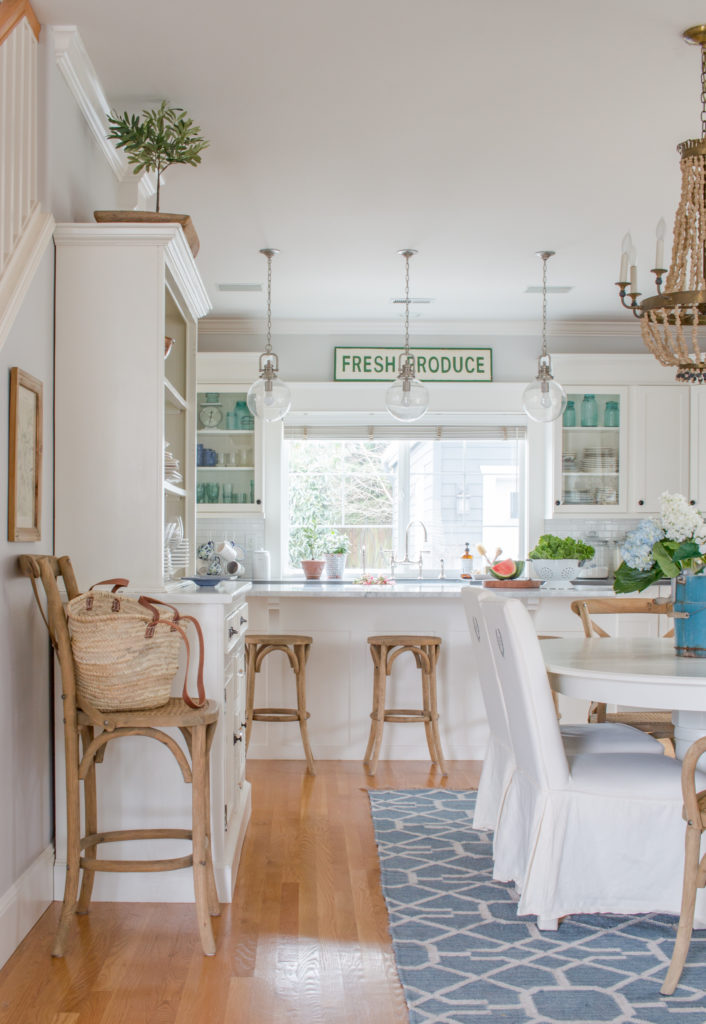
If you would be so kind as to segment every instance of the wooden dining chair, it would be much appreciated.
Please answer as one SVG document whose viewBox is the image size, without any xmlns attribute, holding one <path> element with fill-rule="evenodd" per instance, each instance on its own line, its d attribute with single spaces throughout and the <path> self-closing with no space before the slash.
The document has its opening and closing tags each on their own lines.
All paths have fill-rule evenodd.
<svg viewBox="0 0 706 1024">
<path fill-rule="evenodd" d="M 607 597 L 577 600 L 571 602 L 571 609 L 581 620 L 586 638 L 599 637 L 610 637 L 609 633 L 592 618 L 596 615 L 620 615 L 631 614 L 668 616 L 673 610 L 673 604 L 646 598 L 627 598 Z M 610 722 L 630 725 L 663 741 L 669 746 L 670 753 L 674 754 L 674 729 L 671 712 L 654 709 L 608 712 L 606 702 L 591 702 L 588 714 L 588 722 Z M 663 636 L 670 637 L 675 633 L 671 627 Z"/>
<path fill-rule="evenodd" d="M 209 699 L 203 707 L 192 710 L 179 696 L 152 710 L 102 712 L 77 696 L 75 670 L 68 623 L 57 581 L 61 576 L 69 600 L 80 593 L 69 557 L 21 555 L 18 560 L 20 572 L 30 578 L 60 666 L 66 771 L 67 867 L 62 911 L 51 955 L 63 957 L 68 930 L 75 913 L 87 914 L 96 871 L 121 872 L 151 872 L 193 867 L 196 911 L 203 953 L 211 955 L 216 952 L 210 917 L 220 913 L 211 853 L 209 756 L 218 717 L 218 705 Z M 99 831 L 96 765 L 102 764 L 107 744 L 125 736 L 142 736 L 157 740 L 174 755 L 185 782 L 192 785 L 192 820 L 190 829 L 162 828 Z M 192 851 L 186 855 L 162 859 L 114 860 L 97 856 L 100 844 L 144 839 L 168 839 L 191 840 Z M 177 728 L 184 738 L 190 757 L 165 729 Z M 38 579 L 46 596 L 46 615 L 39 600 Z M 81 833 L 82 810 L 85 832 Z"/>
<path fill-rule="evenodd" d="M 683 759 L 682 770 L 683 817 L 686 822 L 684 868 L 681 910 L 671 962 L 661 991 L 662 995 L 670 995 L 674 992 L 682 973 L 690 943 L 693 927 L 697 889 L 706 887 L 706 855 L 701 856 L 701 837 L 706 828 L 706 791 L 697 792 L 697 766 L 699 759 L 706 751 L 706 737 L 702 737 L 689 747 Z"/>
</svg>

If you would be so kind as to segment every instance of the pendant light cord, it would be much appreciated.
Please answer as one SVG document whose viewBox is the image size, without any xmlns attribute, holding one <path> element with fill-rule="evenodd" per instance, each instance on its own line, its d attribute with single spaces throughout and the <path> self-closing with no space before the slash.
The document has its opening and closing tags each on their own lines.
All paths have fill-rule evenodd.
<svg viewBox="0 0 706 1024">
<path fill-rule="evenodd" d="M 542 318 L 542 358 L 546 360 L 547 354 L 547 263 L 550 256 L 546 253 L 542 253 L 543 267 L 542 294 L 543 294 Z"/>
<path fill-rule="evenodd" d="M 272 267 L 272 252 L 266 252 L 267 262 L 267 304 L 266 337 L 266 346 L 265 351 L 268 355 L 272 353 L 271 334 L 271 289 Z"/>
<path fill-rule="evenodd" d="M 411 253 L 408 251 L 404 253 L 405 259 L 405 348 L 405 362 L 409 362 L 410 355 L 409 340 L 409 307 L 410 303 L 409 296 L 409 289 L 410 271 L 409 264 Z"/>
</svg>

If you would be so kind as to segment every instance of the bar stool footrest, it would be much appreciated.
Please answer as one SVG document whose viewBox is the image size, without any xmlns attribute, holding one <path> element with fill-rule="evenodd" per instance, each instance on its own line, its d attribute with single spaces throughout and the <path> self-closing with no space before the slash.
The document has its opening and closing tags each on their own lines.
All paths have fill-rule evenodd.
<svg viewBox="0 0 706 1024">
<path fill-rule="evenodd" d="M 296 709 L 284 708 L 261 708 L 259 709 L 253 709 L 251 717 L 253 721 L 280 722 L 294 722 L 303 719 L 310 719 L 310 714 L 308 711 L 301 714 Z"/>
</svg>

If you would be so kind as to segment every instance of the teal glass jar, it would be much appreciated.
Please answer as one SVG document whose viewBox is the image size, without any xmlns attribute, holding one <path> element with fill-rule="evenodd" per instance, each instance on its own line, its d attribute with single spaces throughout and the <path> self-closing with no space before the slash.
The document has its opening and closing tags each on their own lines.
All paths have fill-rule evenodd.
<svg viewBox="0 0 706 1024">
<path fill-rule="evenodd" d="M 576 412 L 575 405 L 573 400 L 568 400 L 563 416 L 563 427 L 576 427 Z"/>
<path fill-rule="evenodd" d="M 581 404 L 581 427 L 596 427 L 598 423 L 598 407 L 594 394 L 585 394 Z"/>
<path fill-rule="evenodd" d="M 236 429 L 240 430 L 249 428 L 244 421 L 249 421 L 251 417 L 245 401 L 243 400 L 237 400 L 234 407 L 234 413 L 236 421 Z"/>
<path fill-rule="evenodd" d="M 604 427 L 619 427 L 619 407 L 617 401 L 607 401 L 604 412 Z"/>
</svg>

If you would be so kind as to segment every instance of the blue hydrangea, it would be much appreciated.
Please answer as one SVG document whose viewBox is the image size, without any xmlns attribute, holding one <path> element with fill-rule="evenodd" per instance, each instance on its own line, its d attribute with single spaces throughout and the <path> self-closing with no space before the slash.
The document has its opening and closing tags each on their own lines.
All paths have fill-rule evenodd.
<svg viewBox="0 0 706 1024">
<path fill-rule="evenodd" d="M 665 536 L 664 530 L 653 520 L 649 519 L 643 521 L 633 530 L 628 533 L 621 548 L 621 554 L 624 561 L 630 568 L 641 570 L 649 570 L 655 563 L 652 551 L 653 545 Z"/>
</svg>

